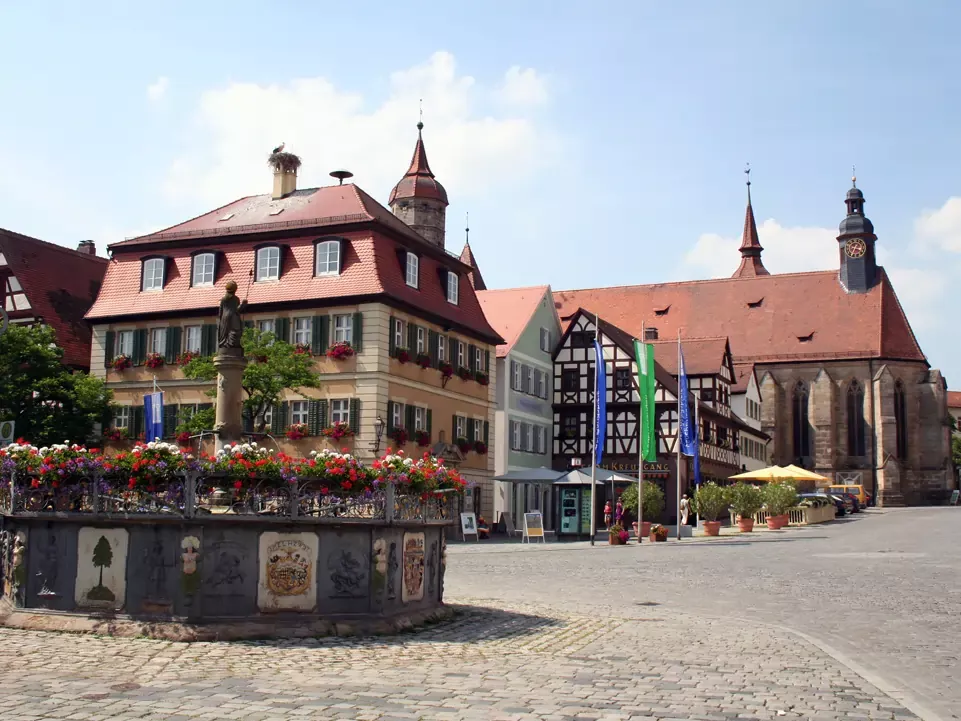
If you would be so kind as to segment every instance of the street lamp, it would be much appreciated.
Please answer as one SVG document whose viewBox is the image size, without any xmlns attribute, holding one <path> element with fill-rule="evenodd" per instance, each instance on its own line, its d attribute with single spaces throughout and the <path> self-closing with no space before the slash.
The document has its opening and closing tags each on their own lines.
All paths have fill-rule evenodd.
<svg viewBox="0 0 961 721">
<path fill-rule="evenodd" d="M 381 440 L 383 436 L 385 428 L 385 421 L 378 415 L 373 424 L 375 435 L 375 440 L 373 450 L 375 454 L 379 452 Z"/>
</svg>

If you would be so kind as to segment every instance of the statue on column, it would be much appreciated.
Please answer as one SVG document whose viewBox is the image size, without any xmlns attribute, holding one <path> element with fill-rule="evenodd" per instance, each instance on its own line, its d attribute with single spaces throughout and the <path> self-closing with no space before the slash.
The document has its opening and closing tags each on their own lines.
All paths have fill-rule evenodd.
<svg viewBox="0 0 961 721">
<path fill-rule="evenodd" d="M 247 306 L 247 301 L 238 299 L 236 295 L 237 283 L 232 280 L 226 283 L 225 288 L 226 292 L 219 305 L 218 322 L 218 353 L 229 355 L 242 355 L 242 337 L 244 328 L 241 314 Z"/>
</svg>

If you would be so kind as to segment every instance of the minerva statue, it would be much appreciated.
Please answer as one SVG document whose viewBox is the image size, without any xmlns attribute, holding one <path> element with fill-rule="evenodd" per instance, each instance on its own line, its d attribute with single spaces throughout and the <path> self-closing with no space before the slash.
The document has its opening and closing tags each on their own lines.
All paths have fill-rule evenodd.
<svg viewBox="0 0 961 721">
<path fill-rule="evenodd" d="M 241 342 L 244 328 L 241 314 L 248 304 L 246 300 L 241 301 L 236 297 L 237 285 L 236 281 L 230 280 L 225 285 L 226 293 L 220 302 L 218 317 L 218 349 L 240 350 L 242 346 Z"/>
</svg>

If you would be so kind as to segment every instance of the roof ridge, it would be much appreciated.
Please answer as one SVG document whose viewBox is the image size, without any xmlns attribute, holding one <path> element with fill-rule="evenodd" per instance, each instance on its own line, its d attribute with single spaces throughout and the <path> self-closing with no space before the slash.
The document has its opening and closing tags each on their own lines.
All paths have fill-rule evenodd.
<svg viewBox="0 0 961 721">
<path fill-rule="evenodd" d="M 253 195 L 243 196 L 208 211 L 199 214 L 185 220 L 141 236 L 135 236 L 132 238 L 126 238 L 122 241 L 107 246 L 108 250 L 114 246 L 129 240 L 138 240 L 161 234 L 171 229 L 214 213 L 236 203 L 252 198 L 268 194 L 257 194 Z"/>
<path fill-rule="evenodd" d="M 743 278 L 733 277 L 704 279 L 681 281 L 672 281 L 656 283 L 629 284 L 588 288 L 577 288 L 554 291 L 558 293 L 566 293 L 596 291 L 617 290 L 636 288 L 650 288 L 658 286 L 679 286 L 703 283 L 740 282 L 752 280 L 804 276 L 823 274 L 837 274 L 837 270 L 820 270 L 816 271 L 801 271 L 790 273 L 781 273 L 762 276 Z"/>
<path fill-rule="evenodd" d="M 544 284 L 542 285 L 524 286 L 512 288 L 488 289 L 477 291 L 474 292 L 478 294 L 483 293 L 488 294 L 508 292 L 514 292 L 526 290 L 546 290 L 550 288 L 550 284 Z"/>
<path fill-rule="evenodd" d="M 84 252 L 55 243 L 30 236 L 0 227 L 0 235 L 5 234 L 33 243 L 41 244 L 44 248 L 68 253 L 75 258 L 83 259 L 105 264 L 109 262 L 108 258 Z"/>
</svg>

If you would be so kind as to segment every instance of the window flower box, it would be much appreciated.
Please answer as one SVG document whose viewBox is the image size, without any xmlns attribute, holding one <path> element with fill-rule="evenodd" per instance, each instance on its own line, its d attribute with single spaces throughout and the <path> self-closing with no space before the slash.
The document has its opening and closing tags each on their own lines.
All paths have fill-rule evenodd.
<svg viewBox="0 0 961 721">
<path fill-rule="evenodd" d="M 478 370 L 475 374 L 475 378 L 476 382 L 483 386 L 489 385 L 489 378 L 488 374 Z"/>
<path fill-rule="evenodd" d="M 308 435 L 308 428 L 306 423 L 294 423 L 286 430 L 286 437 L 290 440 L 300 440 Z"/>
<path fill-rule="evenodd" d="M 410 354 L 408 348 L 399 347 L 395 349 L 395 356 L 398 361 L 403 364 L 410 361 Z"/>
<path fill-rule="evenodd" d="M 348 423 L 341 422 L 337 422 L 323 429 L 322 433 L 325 437 L 339 440 L 342 438 L 354 435 L 353 431 L 350 427 Z"/>
<path fill-rule="evenodd" d="M 330 346 L 327 351 L 327 356 L 334 360 L 346 360 L 356 353 L 350 344 L 346 342 L 337 342 Z"/>
<path fill-rule="evenodd" d="M 114 442 L 120 442 L 128 439 L 128 431 L 124 428 L 111 428 L 104 432 L 104 439 Z"/>
<path fill-rule="evenodd" d="M 454 368 L 452 364 L 445 362 L 441 362 L 438 366 L 438 370 L 439 370 L 443 378 L 447 379 L 452 377 L 454 373 Z"/>
<path fill-rule="evenodd" d="M 460 379 L 466 381 L 471 379 L 473 375 L 469 368 L 462 366 L 457 369 L 457 374 Z"/>
<path fill-rule="evenodd" d="M 415 441 L 419 447 L 427 447 L 430 443 L 430 436 L 428 432 L 424 430 L 417 430 L 414 435 Z"/>
<path fill-rule="evenodd" d="M 398 428 L 391 433 L 390 437 L 394 442 L 397 446 L 401 446 L 405 445 L 408 441 L 409 437 L 406 430 L 402 428 Z"/>
<path fill-rule="evenodd" d="M 486 455 L 488 451 L 488 447 L 487 444 L 480 440 L 476 440 L 473 445 L 473 448 L 476 453 L 480 455 Z"/>
<path fill-rule="evenodd" d="M 162 367 L 165 361 L 164 356 L 158 353 L 151 353 L 146 356 L 145 364 L 146 368 L 155 369 Z"/>
<path fill-rule="evenodd" d="M 311 353 L 311 348 L 309 344 L 302 343 L 298 343 L 294 346 L 293 353 L 297 355 L 302 355 L 309 356 Z"/>
<path fill-rule="evenodd" d="M 461 452 L 461 453 L 466 454 L 471 450 L 472 444 L 468 438 L 464 437 L 459 437 L 455 440 L 455 444 Z"/>
<path fill-rule="evenodd" d="M 198 353 L 188 351 L 178 355 L 176 359 L 176 364 L 181 367 L 188 365 L 190 362 L 199 357 Z"/>
<path fill-rule="evenodd" d="M 431 363 L 431 358 L 429 354 L 423 353 L 419 353 L 416 358 L 416 362 L 422 369 L 426 369 L 430 367 Z"/>
<path fill-rule="evenodd" d="M 121 354 L 115 357 L 112 361 L 111 366 L 116 371 L 123 371 L 131 367 L 132 367 L 132 362 L 129 356 Z"/>
<path fill-rule="evenodd" d="M 176 439 L 177 443 L 181 446 L 185 446 L 189 444 L 191 439 L 191 434 L 185 431 L 176 435 Z"/>
</svg>

